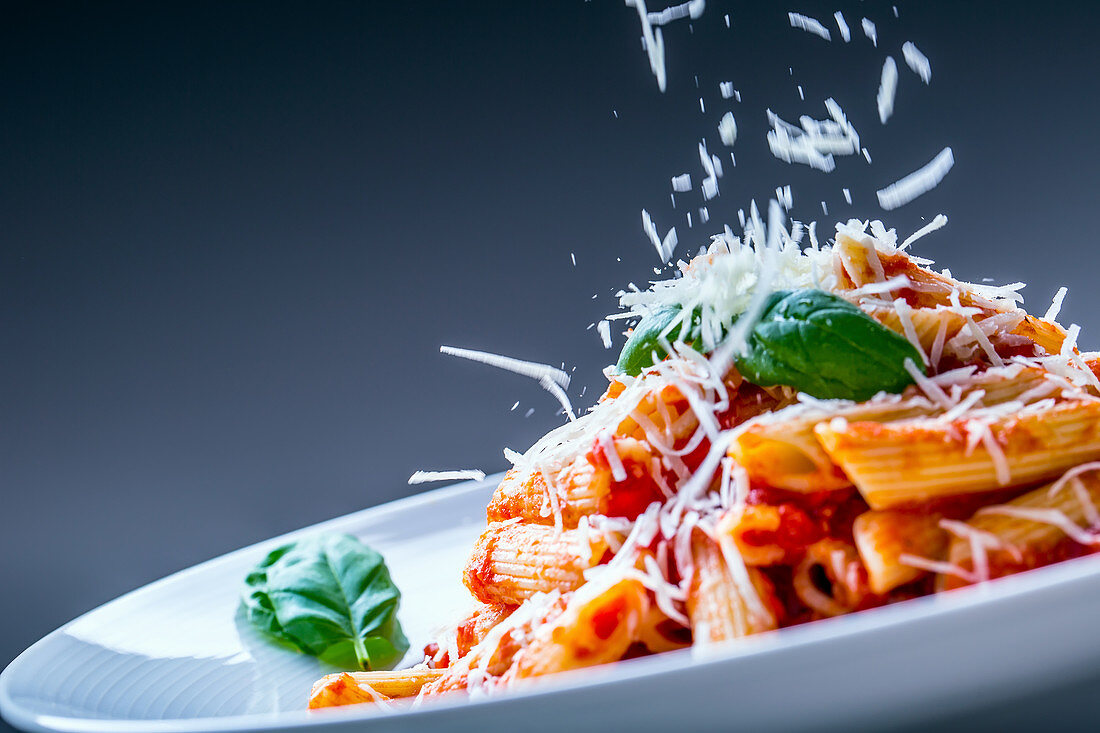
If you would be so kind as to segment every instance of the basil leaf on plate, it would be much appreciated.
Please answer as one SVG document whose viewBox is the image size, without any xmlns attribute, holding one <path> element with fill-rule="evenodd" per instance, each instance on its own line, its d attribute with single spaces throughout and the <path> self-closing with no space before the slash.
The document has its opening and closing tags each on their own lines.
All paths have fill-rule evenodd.
<svg viewBox="0 0 1100 733">
<path fill-rule="evenodd" d="M 857 307 L 839 297 L 820 290 L 777 291 L 768 300 L 757 323 L 747 339 L 747 350 L 735 363 L 746 380 L 763 386 L 788 385 L 817 398 L 840 398 L 864 401 L 880 391 L 899 393 L 914 381 L 904 366 L 904 359 L 911 359 L 916 366 L 922 364 L 921 356 L 908 340 L 878 323 Z"/>
<path fill-rule="evenodd" d="M 633 329 L 619 356 L 616 366 L 617 371 L 636 377 L 641 371 L 666 357 L 668 353 L 661 343 L 661 335 L 679 315 L 683 309 L 671 306 L 656 309 L 646 314 Z M 702 351 L 698 341 L 699 315 L 693 314 L 688 335 L 684 340 L 690 342 L 695 349 Z M 665 339 L 671 343 L 679 339 L 685 325 L 681 322 L 666 334 Z"/>
<path fill-rule="evenodd" d="M 409 645 L 396 616 L 400 596 L 381 555 L 349 535 L 328 533 L 309 537 L 274 550 L 246 577 L 243 601 L 250 623 L 276 639 L 329 663 L 347 668 L 378 669 L 391 666 L 403 656 Z"/>
</svg>

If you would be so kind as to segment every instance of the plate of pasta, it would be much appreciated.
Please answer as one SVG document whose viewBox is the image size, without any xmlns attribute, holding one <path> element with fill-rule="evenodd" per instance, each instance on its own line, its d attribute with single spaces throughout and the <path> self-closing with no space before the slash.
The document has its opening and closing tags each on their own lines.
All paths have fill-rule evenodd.
<svg viewBox="0 0 1100 733">
<path fill-rule="evenodd" d="M 505 473 L 359 512 L 227 555 L 129 594 L 61 628 L 32 647 L 0 675 L 0 711 L 20 728 L 58 731 L 207 731 L 310 727 L 403 730 L 515 725 L 536 731 L 599 725 L 779 730 L 921 720 L 922 716 L 1005 698 L 1050 675 L 1079 673 L 1100 661 L 1091 610 L 1100 599 L 1100 461 L 1100 357 L 1078 349 L 1079 328 L 1057 323 L 1061 295 L 1041 318 L 1022 309 L 1019 287 L 965 283 L 910 252 L 913 241 L 943 225 L 941 218 L 903 242 L 880 222 L 842 221 L 828 244 L 785 228 L 774 204 L 766 227 L 755 214 L 739 238 L 727 230 L 664 279 L 619 293 L 626 340 L 600 400 L 577 416 L 549 367 L 481 357 L 534 376 L 562 400 L 566 421 L 521 454 L 507 452 L 513 467 Z M 242 579 L 260 562 L 273 564 L 291 543 L 325 532 L 350 534 L 381 553 L 401 597 L 387 605 L 401 619 L 388 668 L 371 668 L 361 642 L 355 670 L 270 643 L 241 608 Z M 277 604 L 262 608 L 267 629 L 292 627 Z"/>
</svg>

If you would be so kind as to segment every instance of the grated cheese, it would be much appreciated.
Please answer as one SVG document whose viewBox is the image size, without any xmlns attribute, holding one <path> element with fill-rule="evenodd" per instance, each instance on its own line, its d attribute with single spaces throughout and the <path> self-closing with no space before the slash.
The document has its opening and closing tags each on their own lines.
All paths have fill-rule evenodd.
<svg viewBox="0 0 1100 733">
<path fill-rule="evenodd" d="M 672 177 L 671 181 L 672 185 L 673 191 L 683 193 L 691 190 L 691 179 L 690 174 L 685 173 L 680 175 Z"/>
<path fill-rule="evenodd" d="M 877 31 L 875 23 L 871 21 L 867 18 L 863 16 L 861 23 L 863 31 L 867 38 L 871 40 L 874 46 L 877 48 Z"/>
<path fill-rule="evenodd" d="M 642 219 L 643 230 L 655 248 L 663 264 L 669 262 L 678 242 L 675 226 L 671 228 L 663 239 L 659 236 L 655 224 L 647 211 L 644 208 L 641 213 Z"/>
<path fill-rule="evenodd" d="M 1043 316 L 1043 319 L 1054 324 L 1060 312 L 1065 298 L 1069 289 L 1063 286 L 1059 288 L 1052 300 L 1052 304 Z"/>
<path fill-rule="evenodd" d="M 903 44 L 902 50 L 904 59 L 911 70 L 919 76 L 925 84 L 929 84 L 931 76 L 931 67 L 929 59 L 911 42 L 908 41 Z"/>
<path fill-rule="evenodd" d="M 896 63 L 892 56 L 887 56 L 882 69 L 879 89 L 876 100 L 880 122 L 884 125 L 893 112 L 898 78 Z"/>
<path fill-rule="evenodd" d="M 726 112 L 721 119 L 718 125 L 718 131 L 722 143 L 728 147 L 733 147 L 736 140 L 737 130 L 735 119 L 732 112 Z"/>
<path fill-rule="evenodd" d="M 1085 363 L 1077 349 L 1077 341 L 1080 331 L 1080 325 L 1072 324 L 1067 330 L 1061 347 L 1060 356 L 1070 361 L 1075 368 L 1079 370 L 1082 381 L 1100 392 L 1100 381 L 1089 366 Z"/>
<path fill-rule="evenodd" d="M 563 388 L 569 385 L 571 377 L 562 370 L 543 364 L 516 359 L 492 353 L 448 346 L 440 346 L 441 353 L 467 359 L 506 370 L 535 379 L 541 386 L 552 394 L 561 404 L 571 421 L 576 419 L 571 405 Z"/>
<path fill-rule="evenodd" d="M 675 20 L 689 17 L 692 19 L 697 19 L 701 17 L 705 9 L 705 0 L 690 0 L 689 2 L 685 2 L 678 5 L 668 7 L 661 11 L 648 13 L 649 22 L 653 25 L 658 26 L 663 26 Z"/>
<path fill-rule="evenodd" d="M 843 41 L 846 43 L 850 41 L 851 35 L 849 27 L 841 11 L 836 11 L 834 14 L 834 18 L 836 22 Z"/>
<path fill-rule="evenodd" d="M 643 47 L 647 54 L 651 70 L 655 77 L 660 91 L 665 92 L 667 84 L 667 80 L 665 64 L 663 35 L 660 27 L 654 28 L 650 22 L 645 0 L 625 0 L 625 4 L 636 9 L 641 22 Z"/>
<path fill-rule="evenodd" d="M 458 480 L 472 480 L 479 481 L 485 478 L 486 474 L 482 471 L 477 469 L 462 469 L 458 470 L 432 471 L 416 470 L 408 480 L 408 485 L 414 485 L 428 482 Z"/>
<path fill-rule="evenodd" d="M 952 405 L 952 401 L 939 385 L 935 382 L 927 377 L 914 363 L 911 359 L 907 358 L 904 361 L 904 367 L 913 378 L 918 388 L 934 403 L 949 409 Z"/>
<path fill-rule="evenodd" d="M 926 366 L 930 364 L 930 360 L 923 347 L 917 334 L 915 326 L 912 319 L 912 309 L 904 299 L 899 297 L 893 301 L 893 306 L 899 318 L 905 337 L 913 346 L 921 357 L 922 361 Z"/>
<path fill-rule="evenodd" d="M 825 172 L 831 172 L 835 167 L 833 155 L 851 155 L 859 152 L 859 135 L 835 100 L 830 98 L 824 103 L 831 119 L 817 120 L 805 115 L 799 118 L 801 127 L 797 127 L 781 119 L 769 109 L 767 115 L 772 128 L 767 134 L 767 141 L 773 155 L 786 163 L 800 163 Z"/>
<path fill-rule="evenodd" d="M 900 250 L 905 250 L 909 248 L 911 244 L 928 234 L 933 232 L 941 228 L 947 224 L 948 218 L 942 214 L 938 214 L 932 221 L 909 236 L 903 242 L 898 248 Z"/>
<path fill-rule="evenodd" d="M 609 431 L 605 430 L 601 430 L 597 435 L 597 439 L 611 470 L 613 479 L 620 482 L 626 480 L 627 474 L 623 463 L 617 451 L 616 447 Z"/>
<path fill-rule="evenodd" d="M 1080 465 L 1067 471 L 1057 480 L 1053 483 L 1048 491 L 1048 496 L 1052 497 L 1062 490 L 1069 481 L 1073 480 L 1086 473 L 1093 471 L 1100 471 L 1100 461 Z"/>
<path fill-rule="evenodd" d="M 612 345 L 612 340 L 610 332 L 610 323 L 605 319 L 598 322 L 596 329 L 600 337 L 605 349 L 610 349 Z"/>
<path fill-rule="evenodd" d="M 935 158 L 926 165 L 876 193 L 881 207 L 886 210 L 893 210 L 909 202 L 937 186 L 954 164 L 953 154 L 951 147 L 945 147 Z"/>
<path fill-rule="evenodd" d="M 1030 508 L 1002 504 L 983 507 L 976 512 L 976 516 L 993 515 L 1007 516 L 1053 526 L 1061 530 L 1074 541 L 1086 546 L 1100 543 L 1100 535 L 1090 532 L 1073 521 L 1064 513 L 1056 509 L 1044 508 Z"/>
<path fill-rule="evenodd" d="M 791 12 L 787 14 L 792 27 L 803 30 L 812 34 L 819 36 L 827 41 L 831 41 L 831 34 L 825 26 L 815 19 L 795 12 Z"/>
<path fill-rule="evenodd" d="M 987 582 L 990 578 L 988 556 L 987 551 L 993 549 L 1006 549 L 1019 559 L 1019 553 L 1016 548 L 1003 542 L 1000 538 L 990 532 L 976 528 L 964 522 L 946 519 L 942 519 L 939 523 L 940 527 L 968 543 L 970 547 L 973 570 L 973 582 Z"/>
<path fill-rule="evenodd" d="M 957 577 L 968 583 L 975 583 L 979 580 L 974 573 L 967 571 L 959 565 L 927 558 L 907 553 L 901 553 L 898 559 L 901 564 L 934 573 Z"/>
</svg>

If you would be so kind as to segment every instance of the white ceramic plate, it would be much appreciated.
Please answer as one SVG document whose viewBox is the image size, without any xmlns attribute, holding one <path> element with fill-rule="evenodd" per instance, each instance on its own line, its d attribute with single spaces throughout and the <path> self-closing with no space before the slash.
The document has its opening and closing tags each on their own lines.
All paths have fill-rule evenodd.
<svg viewBox="0 0 1100 733">
<path fill-rule="evenodd" d="M 352 532 L 383 553 L 403 594 L 400 617 L 412 645 L 407 661 L 415 660 L 434 627 L 453 619 L 471 605 L 459 581 L 463 562 L 484 521 L 484 507 L 499 475 L 373 508 L 246 548 L 158 581 L 76 619 L 29 648 L 0 675 L 0 711 L 9 722 L 25 730 L 112 733 L 127 731 L 246 731 L 316 727 L 331 731 L 429 731 L 465 729 L 576 730 L 593 728 L 789 730 L 882 722 L 916 722 L 927 716 L 991 703 L 1084 671 L 1100 663 L 1100 641 L 1095 619 L 1100 603 L 1100 558 L 1084 558 L 970 589 L 752 638 L 702 654 L 677 652 L 544 679 L 508 695 L 475 701 L 445 700 L 393 714 L 370 706 L 313 712 L 304 709 L 313 680 L 330 670 L 311 659 L 265 643 L 238 616 L 238 591 L 246 571 L 276 545 L 320 529 Z"/>
</svg>

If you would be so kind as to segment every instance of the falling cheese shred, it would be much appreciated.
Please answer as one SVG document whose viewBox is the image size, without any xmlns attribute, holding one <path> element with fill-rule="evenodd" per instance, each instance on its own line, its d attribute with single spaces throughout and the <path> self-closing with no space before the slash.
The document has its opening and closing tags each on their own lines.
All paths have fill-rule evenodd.
<svg viewBox="0 0 1100 733">
<path fill-rule="evenodd" d="M 467 480 L 479 481 L 485 478 L 486 474 L 482 471 L 477 469 L 461 469 L 459 470 L 433 471 L 418 470 L 413 473 L 408 480 L 408 485 L 413 485 L 431 482 L 444 481 Z"/>
<path fill-rule="evenodd" d="M 935 188 L 942 180 L 954 164 L 953 154 L 951 147 L 945 147 L 935 158 L 926 165 L 876 193 L 881 207 L 886 210 L 893 210 L 912 201 L 919 196 Z"/>
<path fill-rule="evenodd" d="M 449 355 L 474 361 L 516 373 L 534 379 L 557 399 L 570 420 L 576 419 L 572 406 L 564 390 L 569 386 L 570 378 L 565 372 L 545 364 L 520 360 L 493 353 L 448 346 L 440 346 L 440 352 Z"/>
<path fill-rule="evenodd" d="M 902 48 L 903 56 L 910 69 L 920 77 L 925 84 L 929 84 L 931 77 L 931 65 L 929 59 L 911 42 L 906 42 Z"/>
<path fill-rule="evenodd" d="M 884 125 L 893 113 L 898 77 L 896 63 L 892 56 L 887 56 L 883 66 L 877 98 L 877 105 L 880 122 Z"/>
<path fill-rule="evenodd" d="M 819 21 L 813 18 L 795 12 L 791 12 L 787 14 L 792 27 L 803 30 L 809 33 L 819 36 L 827 41 L 831 41 L 831 35 L 827 28 Z"/>
</svg>

